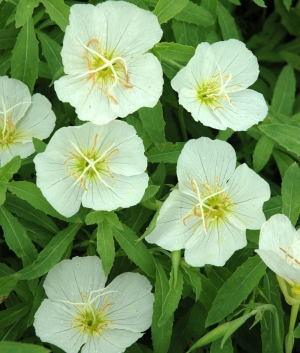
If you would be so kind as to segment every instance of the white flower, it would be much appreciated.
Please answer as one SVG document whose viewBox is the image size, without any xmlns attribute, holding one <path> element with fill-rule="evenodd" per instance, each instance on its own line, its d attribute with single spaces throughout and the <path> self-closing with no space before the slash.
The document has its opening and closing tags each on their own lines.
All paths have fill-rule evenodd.
<svg viewBox="0 0 300 353">
<path fill-rule="evenodd" d="M 163 78 L 161 65 L 156 57 L 150 53 L 145 53 L 161 40 L 162 32 L 157 19 L 151 12 L 141 9 L 134 5 L 123 1 L 108 1 L 95 6 L 88 4 L 76 4 L 71 7 L 70 20 L 71 25 L 67 26 L 61 54 L 66 75 L 55 82 L 54 86 L 59 99 L 70 104 L 76 108 L 79 119 L 90 121 L 96 124 L 104 124 L 118 117 L 124 117 L 142 107 L 154 107 L 162 93 Z"/>
<path fill-rule="evenodd" d="M 129 207 L 138 203 L 141 199 L 148 184 L 148 175 L 144 172 L 147 165 L 147 160 L 145 156 L 142 140 L 137 136 L 134 128 L 125 122 L 121 121 L 113 121 L 106 125 L 99 126 L 89 123 L 75 127 L 65 127 L 58 130 L 53 136 L 44 152 L 39 154 L 34 158 L 37 174 L 37 184 L 48 201 L 58 212 L 67 217 L 74 215 L 79 209 L 82 201 L 83 206 L 98 210 L 110 211 L 120 207 Z"/>
<path fill-rule="evenodd" d="M 259 72 L 257 60 L 255 56 L 245 46 L 245 44 L 235 39 L 231 39 L 227 41 L 219 42 L 210 45 L 207 43 L 202 43 L 197 47 L 196 52 L 187 65 L 187 66 L 180 70 L 171 82 L 172 88 L 179 93 L 179 103 L 188 110 L 196 121 L 201 121 L 204 125 L 221 130 L 225 130 L 228 127 L 236 131 L 246 130 L 253 125 L 264 119 L 267 114 L 268 109 L 262 94 L 246 88 L 253 84 L 257 79 Z"/>
<path fill-rule="evenodd" d="M 256 251 L 269 268 L 286 281 L 293 287 L 298 287 L 300 291 L 300 230 L 296 231 L 287 216 L 280 214 L 276 214 L 262 225 L 259 240 L 259 249 Z"/>
<path fill-rule="evenodd" d="M 54 128 L 55 124 L 55 116 L 51 108 L 51 104 L 46 97 L 40 94 L 36 94 L 31 97 L 28 87 L 21 81 L 4 76 L 0 78 L 0 165 L 1 167 L 10 161 L 13 157 L 18 155 L 22 158 L 28 157 L 35 151 L 32 139 L 34 137 L 42 140 L 48 137 Z"/>
<path fill-rule="evenodd" d="M 185 249 L 185 261 L 192 266 L 201 266 L 208 264 L 222 266 L 235 250 L 242 248 L 246 245 L 246 229 L 258 229 L 265 220 L 261 205 L 270 197 L 270 189 L 268 184 L 244 163 L 235 169 L 236 163 L 236 156 L 233 148 L 225 142 L 202 137 L 196 140 L 191 140 L 186 143 L 179 157 L 177 167 L 178 185 L 179 189 L 172 191 L 160 210 L 155 229 L 145 239 L 150 243 L 154 243 L 170 251 Z"/>
<path fill-rule="evenodd" d="M 117 277 L 105 288 L 106 277 L 102 268 L 101 260 L 95 256 L 82 257 L 76 257 L 71 260 L 64 260 L 54 266 L 49 272 L 43 285 L 49 299 L 44 300 L 35 315 L 34 326 L 37 334 L 43 342 L 48 342 L 53 344 L 69 353 L 77 353 L 82 345 L 81 353 L 121 353 L 142 336 L 142 332 L 148 329 L 151 324 L 152 317 L 154 296 L 151 292 L 152 287 L 147 278 L 137 273 L 123 273 Z"/>
</svg>

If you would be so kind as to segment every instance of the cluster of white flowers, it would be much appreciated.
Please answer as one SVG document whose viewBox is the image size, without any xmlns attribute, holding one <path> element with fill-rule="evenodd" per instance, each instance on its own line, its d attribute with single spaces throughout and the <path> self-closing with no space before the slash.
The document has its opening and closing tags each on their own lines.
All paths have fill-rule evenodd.
<svg viewBox="0 0 300 353">
<path fill-rule="evenodd" d="M 161 95 L 163 83 L 162 68 L 157 58 L 148 51 L 162 38 L 162 31 L 155 14 L 123 1 L 107 1 L 98 5 L 78 4 L 72 6 L 61 52 L 65 75 L 53 84 L 59 99 L 74 106 L 79 119 L 88 122 L 83 125 L 64 127 L 55 132 L 43 153 L 37 154 L 34 159 L 37 175 L 37 185 L 50 204 L 64 216 L 69 217 L 77 213 L 81 205 L 96 210 L 110 211 L 135 205 L 140 202 L 148 185 L 147 164 L 142 140 L 128 123 L 115 119 L 125 117 L 143 107 L 155 107 Z M 192 266 L 214 265 L 222 266 L 235 251 L 246 245 L 246 229 L 261 229 L 258 253 L 267 264 L 296 291 L 300 291 L 300 262 L 297 258 L 300 248 L 299 232 L 295 231 L 285 216 L 277 215 L 266 222 L 262 209 L 263 203 L 270 198 L 270 186 L 244 163 L 236 168 L 236 151 L 226 142 L 203 137 L 186 143 L 179 157 L 177 165 L 178 187 L 172 191 L 160 210 L 155 229 L 145 238 L 150 243 L 154 243 L 170 251 L 185 249 L 185 261 Z M 62 261 L 51 269 L 44 283 L 47 296 L 35 315 L 34 329 L 42 341 L 52 343 L 70 353 L 106 352 L 113 353 L 121 352 L 142 336 L 141 331 L 148 329 L 151 324 L 153 297 L 149 280 L 136 273 L 125 273 L 117 277 L 105 288 L 106 279 L 100 259 L 95 256 Z M 185 67 L 180 70 L 170 83 L 179 96 L 179 102 L 195 119 L 207 126 L 221 130 L 228 128 L 238 131 L 245 130 L 264 119 L 268 108 L 262 95 L 248 88 L 256 81 L 259 71 L 256 57 L 237 39 L 212 44 L 204 43 L 199 44 L 194 55 Z M 26 157 L 34 152 L 32 137 L 46 139 L 55 127 L 55 116 L 47 99 L 38 93 L 31 97 L 29 90 L 22 82 L 6 77 L 0 77 L 0 166 L 4 165 L 16 155 Z M 291 233 L 290 239 L 281 235 L 287 232 Z"/>
<path fill-rule="evenodd" d="M 35 315 L 34 325 L 37 335 L 45 342 L 51 343 L 64 350 L 68 353 L 76 353 L 82 348 L 81 353 L 120 353 L 142 336 L 142 332 L 150 327 L 152 319 L 154 297 L 151 292 L 152 286 L 146 277 L 136 273 L 124 273 L 118 276 L 105 288 L 105 284 L 107 279 L 103 270 L 101 260 L 95 255 L 81 258 L 76 257 L 71 260 L 64 260 L 54 266 L 49 272 L 43 284 L 48 299 L 44 300 Z"/>
</svg>

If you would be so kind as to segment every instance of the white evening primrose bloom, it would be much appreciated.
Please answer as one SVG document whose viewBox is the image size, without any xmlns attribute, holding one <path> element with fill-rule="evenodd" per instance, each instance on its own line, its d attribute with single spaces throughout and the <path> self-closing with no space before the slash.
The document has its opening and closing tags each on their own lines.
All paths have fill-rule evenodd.
<svg viewBox="0 0 300 353">
<path fill-rule="evenodd" d="M 88 123 L 81 126 L 69 127 L 64 127 L 56 131 L 46 148 L 45 152 L 38 154 L 34 159 L 37 175 L 36 183 L 49 203 L 60 213 L 67 217 L 74 215 L 79 209 L 81 204 L 86 207 L 96 210 L 110 211 L 120 207 L 126 208 L 137 204 L 141 199 L 148 184 L 148 175 L 144 172 L 148 162 L 144 154 L 144 147 L 141 139 L 137 136 L 134 128 L 125 122 L 116 120 L 101 126 Z"/>
<path fill-rule="evenodd" d="M 40 94 L 35 94 L 31 97 L 28 87 L 21 81 L 4 76 L 0 78 L 0 167 L 6 164 L 14 157 L 18 155 L 22 158 L 28 157 L 35 151 L 32 139 L 34 137 L 42 140 L 48 137 L 53 130 L 55 125 L 55 116 L 51 108 L 51 104 L 46 97 Z"/>
<path fill-rule="evenodd" d="M 259 249 L 256 251 L 264 262 L 272 271 L 276 273 L 279 283 L 289 304 L 294 304 L 289 302 L 291 300 L 282 285 L 282 281 L 278 277 L 279 276 L 283 279 L 290 285 L 293 297 L 296 294 L 300 295 L 300 229 L 296 231 L 287 216 L 280 214 L 276 214 L 263 224 L 261 228 L 259 242 Z"/>
<path fill-rule="evenodd" d="M 267 114 L 268 109 L 262 94 L 247 88 L 256 81 L 259 73 L 258 63 L 256 57 L 245 46 L 245 44 L 235 39 L 215 43 L 211 45 L 207 43 L 201 43 L 197 48 L 195 54 L 184 68 L 180 70 L 171 82 L 172 88 L 179 93 L 179 102 L 186 110 L 190 112 L 195 121 L 201 121 L 204 125 L 221 130 L 228 128 L 237 131 L 246 130 L 253 125 L 264 119 Z"/>
<path fill-rule="evenodd" d="M 76 108 L 79 119 L 91 121 L 96 124 L 104 124 L 118 117 L 124 117 L 142 107 L 154 107 L 162 93 L 163 78 L 161 65 L 154 55 L 146 52 L 161 39 L 162 31 L 155 15 L 132 4 L 121 1 L 107 1 L 96 6 L 88 4 L 76 4 L 71 7 L 70 18 L 70 24 L 67 26 L 61 54 L 66 75 L 55 82 L 54 86 L 59 99 L 64 102 L 68 102 Z"/>
<path fill-rule="evenodd" d="M 81 353 L 119 353 L 124 352 L 126 348 L 142 337 L 144 331 L 150 327 L 152 319 L 154 297 L 151 291 L 152 287 L 147 278 L 137 273 L 124 273 L 118 276 L 105 288 L 105 284 L 107 279 L 104 273 L 101 260 L 95 256 L 76 257 L 71 260 L 64 260 L 54 266 L 49 272 L 43 285 L 48 299 L 44 300 L 35 315 L 34 324 L 37 336 L 44 342 L 51 343 L 62 349 L 67 353 L 76 353 L 81 349 Z"/>
<path fill-rule="evenodd" d="M 173 190 L 161 208 L 157 221 L 156 228 L 145 239 L 150 243 L 154 243 L 170 251 L 185 249 L 185 261 L 192 266 L 201 266 L 208 264 L 223 266 L 234 251 L 246 246 L 246 229 L 259 229 L 265 220 L 262 208 L 263 203 L 270 198 L 270 189 L 268 184 L 245 164 L 243 164 L 236 168 L 236 157 L 234 149 L 226 142 L 203 137 L 196 140 L 191 140 L 186 143 L 179 157 L 177 166 L 178 190 Z"/>
</svg>

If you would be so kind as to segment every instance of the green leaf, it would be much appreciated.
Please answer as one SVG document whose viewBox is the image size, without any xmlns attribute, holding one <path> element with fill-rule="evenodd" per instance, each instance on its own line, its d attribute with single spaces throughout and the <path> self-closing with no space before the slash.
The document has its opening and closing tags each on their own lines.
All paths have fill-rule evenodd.
<svg viewBox="0 0 300 353">
<path fill-rule="evenodd" d="M 30 204 L 37 209 L 41 210 L 45 213 L 57 218 L 63 220 L 70 222 L 81 222 L 81 218 L 77 214 L 69 218 L 67 218 L 59 214 L 48 202 L 42 194 L 39 188 L 35 184 L 25 181 L 18 181 L 20 182 L 11 181 L 8 186 L 9 191 L 16 195 L 23 200 L 27 201 Z"/>
<path fill-rule="evenodd" d="M 130 228 L 123 224 L 123 230 L 120 230 L 114 227 L 112 229 L 113 235 L 120 246 L 125 252 L 130 260 L 132 260 L 141 270 L 145 272 L 148 276 L 153 277 L 155 276 L 155 267 L 152 255 L 151 255 L 146 246 L 142 241 L 138 242 L 137 243 L 138 237 Z"/>
<path fill-rule="evenodd" d="M 262 170 L 269 160 L 273 150 L 274 144 L 274 140 L 266 136 L 262 136 L 257 143 L 253 154 L 253 165 L 254 171 L 258 173 Z"/>
<path fill-rule="evenodd" d="M 139 116 L 141 120 L 146 131 L 157 148 L 161 151 L 164 149 L 166 144 L 164 128 L 165 126 L 165 122 L 163 116 L 162 107 L 159 101 L 154 108 L 147 108 L 147 107 L 139 109 Z"/>
<path fill-rule="evenodd" d="M 31 326 L 33 324 L 34 320 L 34 316 L 36 312 L 40 306 L 42 302 L 45 298 L 46 296 L 45 291 L 43 285 L 45 278 L 44 276 L 41 281 L 39 283 L 37 289 L 35 293 L 34 299 L 33 301 L 31 310 L 28 316 L 27 325 L 27 327 Z"/>
<path fill-rule="evenodd" d="M 39 254 L 34 264 L 23 269 L 19 271 L 20 279 L 24 280 L 37 278 L 43 275 L 49 271 L 53 266 L 61 260 L 61 258 L 73 240 L 76 234 L 80 228 L 82 224 L 73 224 L 58 233 L 49 243 Z"/>
<path fill-rule="evenodd" d="M 160 318 L 158 324 L 160 326 L 166 323 L 170 317 L 171 317 L 178 306 L 182 294 L 183 286 L 183 276 L 182 272 L 180 268 L 178 268 L 177 279 L 176 283 L 174 283 L 174 273 L 172 270 L 170 277 L 169 286 L 169 290 L 167 295 L 164 301 L 161 317 Z"/>
<path fill-rule="evenodd" d="M 259 129 L 271 138 L 275 139 L 279 144 L 288 150 L 300 156 L 300 128 L 295 127 L 284 124 L 271 124 L 269 125 L 259 125 Z"/>
<path fill-rule="evenodd" d="M 0 304 L 1 304 L 15 287 L 19 279 L 18 280 L 18 275 L 10 275 L 8 276 L 7 276 L 0 278 Z"/>
<path fill-rule="evenodd" d="M 289 64 L 295 69 L 299 71 L 300 71 L 300 56 L 294 53 L 286 52 L 280 52 L 280 56 Z"/>
<path fill-rule="evenodd" d="M 6 196 L 7 185 L 4 184 L 6 183 L 0 183 L 0 205 L 1 205 L 5 202 Z"/>
<path fill-rule="evenodd" d="M 85 223 L 88 225 L 101 223 L 103 221 L 104 217 L 104 212 L 102 211 L 92 211 L 86 216 Z"/>
<path fill-rule="evenodd" d="M 219 0 L 218 5 L 217 13 L 218 15 L 218 20 L 224 40 L 227 40 L 232 38 L 239 39 L 239 36 L 237 28 L 234 19 L 227 9 L 223 6 L 221 2 Z"/>
<path fill-rule="evenodd" d="M 300 338 L 300 325 L 299 323 L 294 331 L 294 337 L 296 338 Z"/>
<path fill-rule="evenodd" d="M 198 301 L 202 288 L 199 268 L 195 268 L 186 266 L 182 266 L 183 271 L 184 269 L 185 274 L 184 278 L 188 280 L 187 281 L 192 287 L 195 294 L 195 301 Z"/>
<path fill-rule="evenodd" d="M 39 2 L 39 0 L 20 0 L 17 6 L 16 15 L 15 17 L 16 25 L 17 28 L 24 25 L 32 15 L 33 13 L 34 8 L 38 6 Z"/>
<path fill-rule="evenodd" d="M 60 53 L 62 48 L 61 47 L 58 43 L 49 37 L 49 36 L 42 32 L 38 31 L 37 34 L 39 39 L 42 46 L 42 52 L 47 61 L 48 64 L 51 71 L 53 77 L 61 68 L 62 66 L 62 61 Z"/>
<path fill-rule="evenodd" d="M 11 179 L 15 173 L 17 173 L 21 166 L 21 160 L 20 156 L 15 156 L 13 159 L 3 166 L 0 170 L 0 180 L 3 181 L 7 181 Z"/>
<path fill-rule="evenodd" d="M 18 197 L 9 193 L 6 200 L 5 205 L 7 210 L 26 220 L 30 220 L 30 222 L 34 223 L 55 234 L 59 232 L 59 229 L 55 223 L 47 216 L 41 211 L 37 210 L 27 202 L 18 198 Z"/>
<path fill-rule="evenodd" d="M 277 214 L 282 212 L 282 197 L 280 196 L 274 196 L 276 197 L 271 197 L 269 200 L 264 203 L 263 207 L 263 211 L 267 220 L 273 215 Z"/>
<path fill-rule="evenodd" d="M 13 324 L 28 313 L 31 307 L 32 303 L 22 303 L 6 310 L 1 311 L 0 314 L 0 325 L 1 329 L 2 329 L 9 326 Z"/>
<path fill-rule="evenodd" d="M 209 326 L 219 322 L 236 309 L 240 305 L 242 301 L 246 299 L 249 294 L 259 282 L 266 270 L 266 265 L 262 261 L 258 255 L 249 258 L 242 266 L 240 266 L 220 289 L 214 301 L 211 309 L 208 314 L 206 322 L 206 326 Z"/>
<path fill-rule="evenodd" d="M 282 179 L 286 171 L 289 167 L 294 161 L 294 159 L 289 156 L 289 155 L 285 153 L 275 149 L 274 151 L 273 149 L 273 156 L 275 160 L 281 176 Z"/>
<path fill-rule="evenodd" d="M 108 275 L 113 265 L 114 260 L 115 256 L 115 252 L 114 241 L 112 233 L 111 225 L 107 219 L 106 218 L 101 222 L 99 224 L 97 230 L 97 252 L 99 253 L 100 257 L 102 260 L 103 269 L 106 276 Z"/>
<path fill-rule="evenodd" d="M 198 29 L 196 25 L 181 21 L 178 21 L 174 19 L 172 21 L 172 27 L 176 41 L 180 44 L 195 47 L 199 44 Z M 177 104 L 177 100 L 173 103 Z"/>
<path fill-rule="evenodd" d="M 217 289 L 211 282 L 207 277 L 200 273 L 200 277 L 202 290 L 200 294 L 200 299 L 199 297 L 200 302 L 204 305 L 207 310 L 210 310 L 212 305 L 213 301 L 217 294 Z"/>
<path fill-rule="evenodd" d="M 114 213 L 116 212 L 110 211 L 112 212 L 104 212 L 104 215 L 107 220 L 108 220 L 112 227 L 116 228 L 120 230 L 123 230 L 123 226 L 121 222 L 120 223 L 118 216 Z"/>
<path fill-rule="evenodd" d="M 29 18 L 25 25 L 22 28 L 17 38 L 16 44 L 12 52 L 11 69 L 11 74 L 12 78 L 19 79 L 29 87 L 30 92 L 32 92 L 34 87 L 35 82 L 38 76 L 38 65 L 39 61 L 38 50 L 38 42 L 35 35 L 34 27 L 32 18 Z"/>
<path fill-rule="evenodd" d="M 294 102 L 295 102 L 296 80 L 293 68 L 289 64 L 282 69 L 280 74 L 276 83 L 272 100 L 271 107 L 276 111 L 285 115 L 291 115 Z"/>
<path fill-rule="evenodd" d="M 227 141 L 234 133 L 235 131 L 231 130 L 233 129 L 227 128 L 228 129 L 224 130 L 219 131 L 219 132 L 216 138 L 223 141 Z"/>
<path fill-rule="evenodd" d="M 143 197 L 140 202 L 143 202 L 154 196 L 158 191 L 160 188 L 160 186 L 153 185 L 149 185 L 151 186 L 148 186 L 144 193 Z"/>
<path fill-rule="evenodd" d="M 47 146 L 47 144 L 40 140 L 34 137 L 32 138 L 34 146 L 34 147 L 37 153 L 41 153 L 44 152 Z"/>
<path fill-rule="evenodd" d="M 1 342 L 0 343 L 0 351 L 3 353 L 46 353 L 51 352 L 50 350 L 41 346 L 34 344 L 19 343 L 15 342 L 3 341 Z"/>
<path fill-rule="evenodd" d="M 157 260 L 155 261 L 156 267 L 156 275 L 155 290 L 154 294 L 155 298 L 153 310 L 153 315 L 151 328 L 153 345 L 154 349 L 154 353 L 167 353 L 169 349 L 171 338 L 172 332 L 173 318 L 172 314 L 167 321 L 162 325 L 158 327 L 158 322 L 163 310 L 164 303 L 169 289 L 169 284 L 166 273 L 160 264 Z"/>
<path fill-rule="evenodd" d="M 282 213 L 286 215 L 290 219 L 291 223 L 295 226 L 296 222 L 297 222 L 300 211 L 300 182 L 299 184 L 300 176 L 300 171 L 299 166 L 295 163 L 293 163 L 286 172 L 283 179 L 282 184 L 282 203 L 283 201 Z"/>
<path fill-rule="evenodd" d="M 164 72 L 169 79 L 172 79 L 181 68 L 187 64 L 187 63 L 195 53 L 195 48 L 189 46 L 183 45 L 176 43 L 170 43 L 162 42 L 164 43 L 159 43 L 155 45 L 152 49 L 153 54 L 159 59 L 162 65 Z"/>
<path fill-rule="evenodd" d="M 0 56 L 0 75 L 3 76 L 4 76 L 10 67 L 11 65 L 11 58 L 12 56 L 11 51 L 9 51 Z"/>
<path fill-rule="evenodd" d="M 265 4 L 264 0 L 253 0 L 258 6 L 263 7 L 267 7 Z"/>
<path fill-rule="evenodd" d="M 0 29 L 0 50 L 9 48 L 13 48 L 15 44 L 17 36 L 19 31 L 13 28 L 14 29 Z"/>
<path fill-rule="evenodd" d="M 210 13 L 206 10 L 205 10 L 203 6 L 200 6 L 192 2 L 189 2 L 184 8 L 184 9 L 175 16 L 175 19 L 181 21 L 187 22 L 193 24 L 204 26 L 210 26 L 214 23 L 214 19 Z"/>
<path fill-rule="evenodd" d="M 185 6 L 190 2 L 187 0 L 159 0 L 154 10 L 153 9 L 153 14 L 157 16 L 160 24 L 164 23 L 168 21 L 185 8 Z"/>
<path fill-rule="evenodd" d="M 21 258 L 25 266 L 30 265 L 37 257 L 37 251 L 31 241 L 28 237 L 26 232 L 24 228 L 15 217 L 2 206 L 0 206 L 0 223 L 3 229 L 4 233 L 4 237 L 6 241 L 8 247 L 20 258 Z"/>
<path fill-rule="evenodd" d="M 283 0 L 283 2 L 287 10 L 289 11 L 292 3 L 292 0 Z"/>
<path fill-rule="evenodd" d="M 176 144 L 170 143 L 172 142 L 167 142 L 165 148 L 161 151 L 157 149 L 159 148 L 153 148 L 145 153 L 146 157 L 147 157 L 149 162 L 154 163 L 158 163 L 162 162 L 167 163 L 177 163 L 177 161 L 182 149 L 185 144 L 184 142 L 177 142 Z"/>
<path fill-rule="evenodd" d="M 69 18 L 70 10 L 69 6 L 66 5 L 63 0 L 41 0 L 45 7 L 47 12 L 52 20 L 60 27 L 63 32 L 65 32 L 66 27 L 69 23 Z"/>
</svg>

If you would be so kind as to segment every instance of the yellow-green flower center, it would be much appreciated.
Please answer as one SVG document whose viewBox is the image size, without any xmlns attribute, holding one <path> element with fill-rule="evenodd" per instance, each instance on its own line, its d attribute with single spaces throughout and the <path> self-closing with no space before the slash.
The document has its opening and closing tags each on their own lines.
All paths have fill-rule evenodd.
<svg viewBox="0 0 300 353">
<path fill-rule="evenodd" d="M 65 166 L 68 173 L 72 178 L 77 179 L 74 183 L 75 186 L 78 182 L 83 189 L 83 190 L 87 191 L 87 187 L 85 185 L 86 181 L 94 181 L 98 179 L 105 185 L 110 188 L 111 188 L 103 179 L 104 175 L 108 176 L 113 179 L 114 177 L 109 166 L 108 160 L 111 156 L 119 151 L 116 147 L 114 150 L 112 146 L 104 152 L 100 152 L 100 149 L 96 150 L 97 143 L 98 137 L 97 133 L 94 138 L 93 145 L 86 151 L 80 150 L 72 141 L 71 143 L 74 147 L 75 151 L 69 151 L 70 157 L 65 160 L 63 164 Z"/>
<path fill-rule="evenodd" d="M 190 182 L 192 190 L 196 193 L 198 201 L 192 209 L 183 219 L 184 226 L 188 218 L 194 217 L 198 217 L 202 220 L 205 230 L 207 230 L 211 224 L 217 221 L 221 220 L 225 220 L 228 216 L 232 203 L 230 202 L 229 195 L 219 186 L 218 181 L 218 177 L 216 177 L 215 185 L 211 188 L 208 184 L 202 184 L 202 186 L 205 190 L 205 192 L 200 192 L 199 187 L 193 177 Z"/>
</svg>

